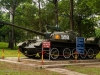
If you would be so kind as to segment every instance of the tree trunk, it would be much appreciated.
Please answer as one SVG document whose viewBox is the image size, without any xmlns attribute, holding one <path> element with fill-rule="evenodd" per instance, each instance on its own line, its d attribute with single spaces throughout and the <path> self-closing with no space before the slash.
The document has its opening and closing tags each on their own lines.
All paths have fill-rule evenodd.
<svg viewBox="0 0 100 75">
<path fill-rule="evenodd" d="M 77 22 L 78 27 L 78 31 L 80 38 L 82 35 L 82 29 L 81 24 L 82 20 L 81 16 L 77 16 L 76 22 Z"/>
<path fill-rule="evenodd" d="M 58 1 L 56 0 L 54 0 L 55 8 L 55 26 L 56 24 L 58 28 Z"/>
<path fill-rule="evenodd" d="M 40 0 L 38 0 L 39 8 L 38 14 L 39 16 L 39 25 L 40 31 L 39 29 L 40 33 L 42 31 L 41 20 L 41 9 L 40 4 Z M 42 38 L 41 34 L 40 37 L 41 38 Z"/>
<path fill-rule="evenodd" d="M 12 36 L 10 35 L 12 35 L 10 31 L 9 34 L 9 41 L 8 48 L 13 49 L 13 47 Z"/>
<path fill-rule="evenodd" d="M 74 26 L 73 17 L 73 0 L 70 0 L 70 29 L 73 30 L 74 30 Z"/>
<path fill-rule="evenodd" d="M 9 36 L 9 43 L 8 48 L 13 49 L 14 49 L 14 26 L 12 26 L 12 31 Z M 10 23 L 11 21 L 13 25 L 14 23 L 14 18 L 15 12 L 15 8 L 14 4 L 11 8 L 10 6 Z"/>
</svg>

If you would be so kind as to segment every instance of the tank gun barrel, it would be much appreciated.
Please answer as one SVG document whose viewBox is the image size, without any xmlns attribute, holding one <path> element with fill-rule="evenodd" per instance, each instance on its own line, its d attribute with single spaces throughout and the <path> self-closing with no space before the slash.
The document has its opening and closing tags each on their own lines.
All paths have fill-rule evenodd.
<svg viewBox="0 0 100 75">
<path fill-rule="evenodd" d="M 0 24 L 6 25 L 13 26 L 17 28 L 19 28 L 27 31 L 32 32 L 36 34 L 38 34 L 44 36 L 46 35 L 44 33 L 33 30 L 32 30 L 18 26 L 7 22 L 3 21 L 0 20 Z"/>
</svg>

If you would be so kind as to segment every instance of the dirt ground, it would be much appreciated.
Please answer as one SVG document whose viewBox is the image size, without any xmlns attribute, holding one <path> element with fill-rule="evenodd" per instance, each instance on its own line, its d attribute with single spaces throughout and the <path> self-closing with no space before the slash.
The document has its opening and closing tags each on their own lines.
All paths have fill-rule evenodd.
<svg viewBox="0 0 100 75">
<path fill-rule="evenodd" d="M 44 70 L 47 70 L 57 72 L 61 74 L 68 75 L 87 75 L 85 74 L 80 73 L 72 71 L 71 71 L 67 69 L 62 68 L 63 66 L 68 65 L 76 65 L 74 64 L 78 65 L 78 63 L 73 63 L 75 64 L 71 63 L 67 62 L 69 61 L 61 61 L 63 62 L 59 61 L 50 61 L 48 60 L 44 61 L 43 65 L 41 60 L 35 60 L 24 58 L 20 58 L 20 62 L 19 59 L 16 57 L 8 57 L 10 58 L 0 59 L 0 61 L 3 61 L 11 63 L 15 63 L 23 66 L 27 66 L 37 68 L 35 67 L 40 68 L 41 68 L 41 67 L 46 69 Z M 99 64 L 100 64 L 99 62 L 96 62 L 95 64 L 86 66 L 89 67 L 90 66 L 91 68 L 91 66 L 96 67 L 98 67 L 98 65 L 95 65 L 96 63 Z M 84 63 L 80 63 L 80 65 L 82 64 Z M 86 64 L 85 63 L 85 65 L 86 65 Z M 99 66 L 99 67 L 100 67 L 100 66 Z"/>
</svg>

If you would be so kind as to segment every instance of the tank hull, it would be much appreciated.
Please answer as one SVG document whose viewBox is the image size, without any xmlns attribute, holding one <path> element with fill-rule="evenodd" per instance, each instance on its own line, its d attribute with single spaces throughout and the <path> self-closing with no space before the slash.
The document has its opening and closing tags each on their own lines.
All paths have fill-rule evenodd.
<svg viewBox="0 0 100 75">
<path fill-rule="evenodd" d="M 51 44 L 51 45 L 50 49 L 47 48 L 43 49 L 44 50 L 44 54 L 45 58 L 48 58 L 50 53 L 50 58 L 54 60 L 61 58 L 66 59 L 73 59 L 77 58 L 78 59 L 92 59 L 96 57 L 96 56 L 99 52 L 99 46 L 96 44 L 85 43 L 85 45 L 84 54 L 78 54 L 76 51 L 76 43 L 74 42 L 62 42 L 49 40 L 49 41 Z M 34 46 L 33 48 L 25 47 L 19 46 L 21 47 L 19 47 L 21 52 L 26 56 L 30 58 L 34 58 L 37 54 L 38 53 L 40 58 L 41 58 L 42 50 L 42 41 L 43 42 L 42 40 L 39 44 L 39 45 L 36 46 L 37 45 L 33 44 Z"/>
</svg>

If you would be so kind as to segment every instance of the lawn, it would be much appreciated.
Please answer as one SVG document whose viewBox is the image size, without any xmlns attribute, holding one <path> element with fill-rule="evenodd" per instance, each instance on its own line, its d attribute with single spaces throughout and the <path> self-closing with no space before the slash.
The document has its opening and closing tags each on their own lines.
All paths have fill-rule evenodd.
<svg viewBox="0 0 100 75">
<path fill-rule="evenodd" d="M 98 59 L 100 59 L 100 51 L 96 57 Z"/>
<path fill-rule="evenodd" d="M 29 67 L 21 65 L 13 64 L 4 62 L 0 62 L 0 74 L 3 75 L 62 75 L 60 74 L 48 71 L 44 70 L 46 69 L 40 68 L 41 69 Z M 68 69 L 74 71 L 75 71 L 86 74 L 91 75 L 100 75 L 100 65 L 96 66 L 90 66 L 83 65 L 79 66 L 66 66 L 63 68 Z M 17 49 L 15 50 L 11 50 L 7 48 L 8 44 L 3 42 L 0 42 L 0 57 L 2 57 L 2 53 L 4 48 L 4 56 L 7 57 L 17 57 L 18 55 L 18 50 Z M 100 53 L 95 57 L 98 59 L 100 59 Z M 24 55 L 20 53 L 20 56 L 23 57 L 24 57 Z"/>
<path fill-rule="evenodd" d="M 8 44 L 9 43 L 4 42 L 0 42 L 0 49 L 8 49 L 9 51 Z M 14 46 L 14 49 L 18 49 L 17 45 L 15 48 Z"/>
<path fill-rule="evenodd" d="M 62 75 L 55 72 L 48 71 L 42 68 L 34 68 L 30 67 L 23 65 L 25 66 L 21 65 L 15 64 L 14 63 L 0 62 L 0 75 Z M 8 47 L 7 49 L 8 43 L 2 42 L 0 42 L 0 59 L 3 55 L 3 49 L 4 51 L 4 57 L 18 57 L 18 51 L 17 46 L 15 50 L 10 50 Z M 24 56 L 21 52 L 20 55 L 21 57 L 25 57 Z"/>
<path fill-rule="evenodd" d="M 77 65 L 73 66 L 75 65 L 71 66 L 66 66 L 65 69 L 69 69 L 69 70 L 78 72 L 89 75 L 100 75 L 100 64 L 98 65 L 99 64 L 95 65 L 79 65 L 75 66 Z M 100 59 L 100 53 L 95 57 L 98 59 Z"/>
<path fill-rule="evenodd" d="M 4 55 L 4 57 L 17 57 L 18 55 L 18 47 L 15 48 L 17 49 L 12 50 L 8 48 L 8 43 L 2 42 L 0 42 L 0 57 L 2 57 Z M 22 58 L 24 56 L 21 52 L 20 55 Z M 4 53 L 5 54 L 3 54 L 3 53 Z"/>
<path fill-rule="evenodd" d="M 78 72 L 83 73 L 89 75 L 100 75 L 100 65 L 96 66 L 98 65 L 85 66 L 87 65 L 82 65 L 78 66 L 66 66 L 66 69 L 70 69 L 69 70 Z"/>
<path fill-rule="evenodd" d="M 18 50 L 7 50 L 7 49 L 0 49 L 0 57 L 2 57 L 4 55 L 4 57 L 18 57 L 18 53 L 19 53 Z M 26 57 L 20 52 L 20 57 Z M 4 50 L 4 52 L 3 51 Z M 4 54 L 3 54 L 4 53 Z"/>
<path fill-rule="evenodd" d="M 42 68 L 35 68 L 23 65 L 16 64 L 12 63 L 2 62 L 0 62 L 0 75 L 61 75 L 61 74 L 54 72 L 48 71 Z"/>
</svg>

